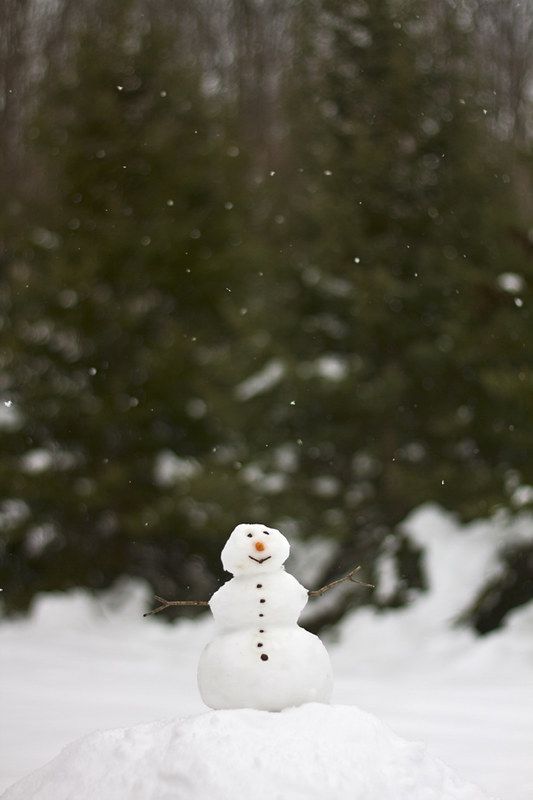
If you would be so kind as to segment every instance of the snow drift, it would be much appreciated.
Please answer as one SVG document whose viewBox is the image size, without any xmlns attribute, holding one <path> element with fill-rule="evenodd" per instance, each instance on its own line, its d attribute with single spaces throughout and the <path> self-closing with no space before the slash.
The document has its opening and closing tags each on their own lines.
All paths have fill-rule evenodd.
<svg viewBox="0 0 533 800">
<path fill-rule="evenodd" d="M 376 718 L 353 707 L 310 704 L 276 713 L 248 710 L 215 711 L 183 719 L 146 724 L 130 728 L 94 733 L 68 746 L 51 762 L 14 785 L 3 796 L 3 800 L 91 800 L 98 797 L 113 800 L 230 800 L 245 796 L 260 800 L 337 800 L 343 796 L 352 800 L 482 800 L 487 797 L 476 787 L 459 779 L 446 765 L 430 756 L 423 745 L 401 739 Z"/>
</svg>

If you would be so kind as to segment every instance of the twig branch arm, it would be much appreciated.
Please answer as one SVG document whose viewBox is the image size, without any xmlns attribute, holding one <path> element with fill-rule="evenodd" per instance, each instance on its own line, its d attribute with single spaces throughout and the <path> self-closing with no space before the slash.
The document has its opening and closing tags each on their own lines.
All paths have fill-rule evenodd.
<svg viewBox="0 0 533 800">
<path fill-rule="evenodd" d="M 316 590 L 309 590 L 307 595 L 311 598 L 321 596 L 334 587 L 344 582 L 353 582 L 369 588 L 375 588 L 374 585 L 361 581 L 353 577 L 361 568 L 360 566 L 356 566 L 346 575 L 336 580 L 335 580 Z"/>
<path fill-rule="evenodd" d="M 172 606 L 208 606 L 210 601 L 202 600 L 183 600 L 169 601 L 159 596 L 154 596 L 154 599 L 160 603 L 160 605 L 150 611 L 143 614 L 144 618 L 150 615 L 156 614 Z"/>
</svg>

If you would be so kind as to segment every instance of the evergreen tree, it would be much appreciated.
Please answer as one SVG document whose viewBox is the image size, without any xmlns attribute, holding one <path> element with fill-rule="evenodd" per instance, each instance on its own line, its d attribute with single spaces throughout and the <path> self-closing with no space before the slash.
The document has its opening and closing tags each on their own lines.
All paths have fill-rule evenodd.
<svg viewBox="0 0 533 800">
<path fill-rule="evenodd" d="M 24 498 L 25 508 L 10 530 L 2 577 L 11 606 L 24 605 L 35 591 L 79 585 L 103 587 L 122 573 L 144 575 L 160 590 L 174 592 L 188 584 L 204 592 L 210 580 L 192 542 L 211 516 L 187 494 L 188 483 L 220 439 L 219 422 L 211 402 L 222 390 L 211 383 L 212 362 L 230 359 L 232 318 L 238 316 L 239 288 L 247 246 L 240 243 L 245 222 L 238 217 L 240 180 L 234 165 L 238 151 L 224 127 L 227 114 L 218 97 L 205 95 L 202 73 L 191 55 L 180 51 L 179 31 L 160 15 L 140 15 L 139 4 L 124 0 L 114 4 L 101 3 L 81 23 L 67 69 L 50 67 L 41 87 L 41 102 L 31 135 L 52 162 L 45 165 L 55 184 L 51 198 L 37 198 L 33 212 L 39 221 L 27 242 L 20 236 L 10 270 L 10 397 L 20 416 L 20 426 L 3 434 L 4 459 L 1 477 L 6 497 Z M 209 539 L 218 533 L 210 524 L 201 551 L 209 558 Z M 235 301 L 227 289 L 235 285 Z"/>
<path fill-rule="evenodd" d="M 466 44 L 450 10 L 435 19 L 416 2 L 345 3 L 332 1 L 302 6 L 298 19 L 297 78 L 288 84 L 292 150 L 280 182 L 292 188 L 286 197 L 287 233 L 282 245 L 291 268 L 285 315 L 279 315 L 275 333 L 291 369 L 272 402 L 285 408 L 293 443 L 300 438 L 299 465 L 290 489 L 305 531 L 333 535 L 343 542 L 343 560 L 370 563 L 383 550 L 396 550 L 400 572 L 416 581 L 416 554 L 408 552 L 397 525 L 418 504 L 434 500 L 470 519 L 509 503 L 508 481 L 513 464 L 521 471 L 521 480 L 531 480 L 525 456 L 531 448 L 524 393 L 518 384 L 526 379 L 526 345 L 530 323 L 527 306 L 505 290 L 505 273 L 524 275 L 532 270 L 507 230 L 516 213 L 500 147 L 489 135 L 483 112 L 476 99 L 479 86 L 465 68 Z"/>
</svg>

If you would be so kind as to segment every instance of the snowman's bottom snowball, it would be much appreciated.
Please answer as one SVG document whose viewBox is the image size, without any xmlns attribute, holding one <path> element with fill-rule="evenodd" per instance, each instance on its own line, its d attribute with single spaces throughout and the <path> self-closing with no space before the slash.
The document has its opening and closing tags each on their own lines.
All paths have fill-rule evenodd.
<svg viewBox="0 0 533 800">
<path fill-rule="evenodd" d="M 250 710 L 208 712 L 191 718 L 146 724 L 127 729 L 97 732 L 70 745 L 50 763 L 20 781 L 5 793 L 3 800 L 187 800 L 236 800 L 241 797 L 261 800 L 487 800 L 482 792 L 458 777 L 444 764 L 428 754 L 424 745 L 401 739 L 375 717 L 353 707 L 312 704 L 274 714 Z"/>
<path fill-rule="evenodd" d="M 198 685 L 203 701 L 213 709 L 251 708 L 261 710 L 276 711 L 310 702 L 329 703 L 332 689 L 332 676 L 329 656 L 320 639 L 297 625 L 284 627 L 278 626 L 271 629 L 264 622 L 264 635 L 253 629 L 240 630 L 220 635 L 207 645 L 201 655 L 198 670 Z"/>
</svg>

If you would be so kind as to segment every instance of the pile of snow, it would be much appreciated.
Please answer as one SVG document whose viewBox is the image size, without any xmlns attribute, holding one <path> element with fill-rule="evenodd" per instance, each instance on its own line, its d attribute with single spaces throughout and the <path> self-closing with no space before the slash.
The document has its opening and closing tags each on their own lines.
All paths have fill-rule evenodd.
<svg viewBox="0 0 533 800">
<path fill-rule="evenodd" d="M 406 538 L 421 552 L 421 568 L 429 590 L 412 595 L 414 604 L 424 607 L 426 616 L 434 628 L 442 628 L 454 623 L 474 602 L 486 584 L 500 575 L 502 568 L 502 555 L 506 548 L 533 542 L 533 520 L 530 514 L 524 513 L 513 516 L 502 510 L 489 519 L 477 520 L 461 526 L 455 514 L 445 511 L 435 504 L 425 504 L 410 514 L 401 526 Z M 397 590 L 400 577 L 396 572 L 393 553 L 382 556 L 378 568 L 380 580 L 377 590 L 380 600 L 385 601 Z"/>
<path fill-rule="evenodd" d="M 95 733 L 69 746 L 49 764 L 22 780 L 4 794 L 4 800 L 92 800 L 99 797 L 111 800 L 230 800 L 245 796 L 260 800 L 337 800 L 344 797 L 356 800 L 481 800 L 487 797 L 478 788 L 460 779 L 443 763 L 429 755 L 422 744 L 408 742 L 396 735 L 375 717 L 353 707 L 311 704 L 278 713 L 247 710 L 211 712 L 187 719 L 143 725 L 132 728 Z"/>
<path fill-rule="evenodd" d="M 422 566 L 426 576 L 429 591 L 424 594 L 426 612 L 434 621 L 434 626 L 453 623 L 472 605 L 487 582 L 498 576 L 502 569 L 501 555 L 506 548 L 527 543 L 533 541 L 533 521 L 530 514 L 523 514 L 512 517 L 503 510 L 487 520 L 476 520 L 463 526 L 459 525 L 456 516 L 432 504 L 427 504 L 413 512 L 405 521 L 403 526 L 408 537 L 422 551 Z"/>
</svg>

